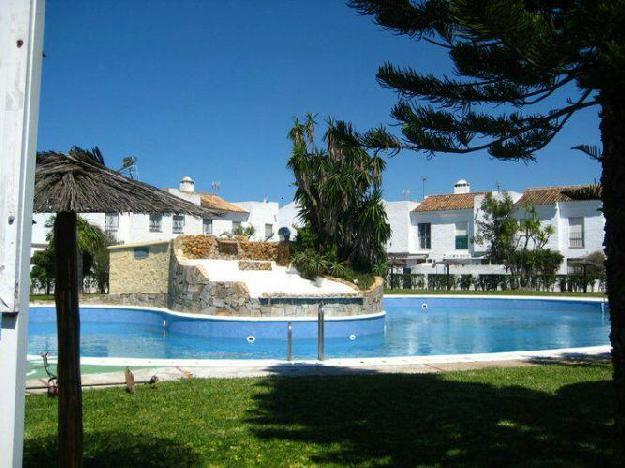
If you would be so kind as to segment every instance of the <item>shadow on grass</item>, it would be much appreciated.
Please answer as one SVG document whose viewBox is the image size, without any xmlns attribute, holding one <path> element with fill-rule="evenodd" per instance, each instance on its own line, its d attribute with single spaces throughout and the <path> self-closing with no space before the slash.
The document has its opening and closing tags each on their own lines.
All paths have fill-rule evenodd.
<svg viewBox="0 0 625 468">
<path fill-rule="evenodd" d="M 256 395 L 256 410 L 250 413 L 248 421 L 259 439 L 298 441 L 317 444 L 322 447 L 311 460 L 316 463 L 412 466 L 417 465 L 544 465 L 594 465 L 609 464 L 613 396 L 609 381 L 592 381 L 565 385 L 555 394 L 505 384 L 505 371 L 495 384 L 471 381 L 460 376 L 450 380 L 435 374 L 417 375 L 358 375 L 292 378 L 276 377 L 260 381 L 263 391 Z"/>
<path fill-rule="evenodd" d="M 96 432 L 85 434 L 84 447 L 84 467 L 113 467 L 117 468 L 126 467 L 156 466 L 161 467 L 196 466 L 201 464 L 201 460 L 191 448 L 167 439 L 120 432 Z M 29 440 L 25 443 L 24 460 L 24 467 L 57 466 L 57 443 L 56 436 Z"/>
<path fill-rule="evenodd" d="M 564 365 L 587 366 L 611 364 L 611 358 L 610 353 L 604 353 L 593 355 L 578 353 L 566 353 L 561 356 L 556 358 L 548 357 L 539 357 L 533 358 L 528 361 L 533 364 L 544 365 Z"/>
</svg>

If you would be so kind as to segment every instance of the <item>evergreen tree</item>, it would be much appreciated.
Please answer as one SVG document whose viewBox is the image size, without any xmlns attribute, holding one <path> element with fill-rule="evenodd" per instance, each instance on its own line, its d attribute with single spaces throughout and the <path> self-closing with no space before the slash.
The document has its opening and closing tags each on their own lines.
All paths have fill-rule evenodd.
<svg viewBox="0 0 625 468">
<path fill-rule="evenodd" d="M 359 13 L 372 16 L 375 23 L 395 33 L 434 44 L 447 52 L 455 67 L 456 77 L 425 74 L 408 67 L 400 67 L 387 63 L 380 67 L 377 77 L 380 84 L 396 91 L 401 98 L 390 113 L 401 124 L 402 138 L 397 138 L 383 129 L 370 132 L 361 140 L 364 145 L 398 149 L 407 148 L 432 154 L 439 153 L 462 154 L 484 149 L 494 158 L 505 160 L 533 160 L 537 151 L 547 146 L 575 112 L 595 106 L 599 111 L 602 150 L 581 144 L 576 147 L 600 161 L 602 168 L 601 186 L 605 227 L 605 244 L 608 295 L 610 308 L 613 374 L 617 395 L 616 424 L 617 456 L 625 458 L 625 56 L 625 0 L 348 0 Z"/>
</svg>

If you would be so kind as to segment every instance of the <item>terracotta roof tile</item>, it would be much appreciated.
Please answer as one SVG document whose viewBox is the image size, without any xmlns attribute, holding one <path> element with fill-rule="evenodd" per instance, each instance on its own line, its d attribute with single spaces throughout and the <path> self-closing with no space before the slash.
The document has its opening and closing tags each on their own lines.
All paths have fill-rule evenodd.
<svg viewBox="0 0 625 468">
<path fill-rule="evenodd" d="M 470 193 L 452 194 L 442 194 L 429 196 L 416 207 L 413 211 L 417 212 L 442 211 L 470 209 L 474 209 L 474 200 L 476 196 L 485 194 L 487 192 L 468 192 Z"/>
<path fill-rule="evenodd" d="M 212 194 L 202 194 L 200 199 L 202 207 L 225 211 L 241 213 L 247 213 L 247 211 L 237 205 L 231 203 L 216 195 Z"/>
<path fill-rule="evenodd" d="M 526 189 L 521 197 L 516 203 L 518 205 L 547 205 L 554 204 L 558 202 L 572 201 L 579 200 L 579 198 L 575 197 L 575 192 L 593 188 L 593 185 L 574 185 L 570 186 L 540 187 Z"/>
</svg>

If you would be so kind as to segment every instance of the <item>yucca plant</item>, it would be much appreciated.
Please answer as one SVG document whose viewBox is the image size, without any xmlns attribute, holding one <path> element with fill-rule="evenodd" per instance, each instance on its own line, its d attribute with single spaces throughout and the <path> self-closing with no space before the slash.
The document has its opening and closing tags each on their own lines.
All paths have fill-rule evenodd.
<svg viewBox="0 0 625 468">
<path fill-rule="evenodd" d="M 371 155 L 357 143 L 361 137 L 349 123 L 330 119 L 326 121 L 327 128 L 323 138 L 325 146 L 322 150 L 315 145 L 315 131 L 317 123 L 313 114 L 308 114 L 303 123 L 296 119 L 293 127 L 288 134 L 293 146 L 288 165 L 295 177 L 296 194 L 295 198 L 300 208 L 299 216 L 306 229 L 299 232 L 295 243 L 296 247 L 303 243 L 299 238 L 306 236 L 306 249 L 313 250 L 323 256 L 330 253 L 331 259 L 326 258 L 334 271 L 325 270 L 331 274 L 344 277 L 351 268 L 370 274 L 374 266 L 386 259 L 384 246 L 390 237 L 390 228 L 381 198 L 382 173 L 385 166 L 384 160 L 376 153 Z M 308 252 L 308 262 L 318 261 Z M 304 266 L 304 259 L 298 257 L 300 265 Z M 314 269 L 304 267 L 309 273 Z"/>
</svg>

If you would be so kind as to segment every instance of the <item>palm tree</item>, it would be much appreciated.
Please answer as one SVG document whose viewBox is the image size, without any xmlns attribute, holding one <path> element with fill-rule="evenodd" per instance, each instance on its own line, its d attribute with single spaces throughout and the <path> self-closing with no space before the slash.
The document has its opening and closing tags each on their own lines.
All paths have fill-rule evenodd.
<svg viewBox="0 0 625 468">
<path fill-rule="evenodd" d="M 335 257 L 336 261 L 364 271 L 370 271 L 375 264 L 385 260 L 384 245 L 391 235 L 381 197 L 382 172 L 385 166 L 384 160 L 376 154 L 372 155 L 358 145 L 359 136 L 350 123 L 330 119 L 326 121 L 327 128 L 323 138 L 326 147 L 323 151 L 314 145 L 315 128 L 317 123 L 313 114 L 308 114 L 303 125 L 297 118 L 288 134 L 293 146 L 288 166 L 294 172 L 296 189 L 295 199 L 300 207 L 300 218 L 315 236 L 315 251 Z"/>
</svg>

